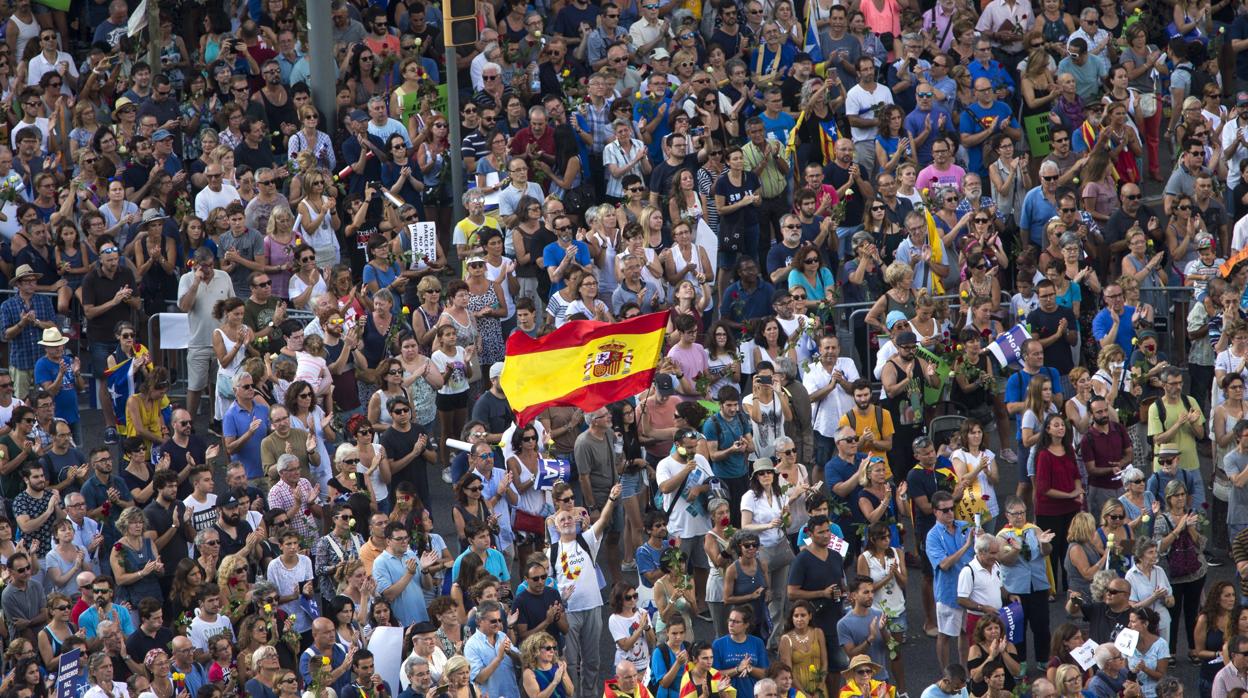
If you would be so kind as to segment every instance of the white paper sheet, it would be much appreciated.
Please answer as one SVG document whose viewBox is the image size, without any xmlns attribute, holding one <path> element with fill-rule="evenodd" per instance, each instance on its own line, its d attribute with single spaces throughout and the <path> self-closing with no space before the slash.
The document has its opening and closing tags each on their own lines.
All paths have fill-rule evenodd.
<svg viewBox="0 0 1248 698">
<path fill-rule="evenodd" d="M 375 628 L 370 636 L 367 648 L 373 653 L 375 662 L 375 670 L 396 694 L 401 690 L 400 683 L 401 667 L 403 659 L 401 655 L 404 628 L 381 626 Z"/>
</svg>

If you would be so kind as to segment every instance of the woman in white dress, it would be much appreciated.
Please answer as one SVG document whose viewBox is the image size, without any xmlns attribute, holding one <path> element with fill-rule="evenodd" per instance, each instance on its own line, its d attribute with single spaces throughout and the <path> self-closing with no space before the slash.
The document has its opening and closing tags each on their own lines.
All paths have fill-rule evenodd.
<svg viewBox="0 0 1248 698">
<path fill-rule="evenodd" d="M 327 173 L 318 170 L 304 176 L 303 181 L 305 196 L 297 205 L 297 215 L 295 226 L 301 238 L 316 251 L 317 266 L 326 267 L 339 263 L 341 257 L 339 241 L 335 231 L 341 228 L 335 200 L 325 193 L 331 190 L 332 183 Z"/>
</svg>

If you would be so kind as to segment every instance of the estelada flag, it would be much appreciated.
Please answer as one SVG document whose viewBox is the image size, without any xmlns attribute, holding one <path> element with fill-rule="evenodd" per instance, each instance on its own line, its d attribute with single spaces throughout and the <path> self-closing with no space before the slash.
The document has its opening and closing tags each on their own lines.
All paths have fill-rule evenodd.
<svg viewBox="0 0 1248 698">
<path fill-rule="evenodd" d="M 549 406 L 575 406 L 587 412 L 642 392 L 649 386 L 662 351 L 668 312 L 659 312 L 640 316 L 620 322 L 571 321 L 542 338 L 534 339 L 521 332 L 513 333 L 506 344 L 506 357 L 500 383 L 516 415 L 518 425 L 526 425 Z"/>
</svg>

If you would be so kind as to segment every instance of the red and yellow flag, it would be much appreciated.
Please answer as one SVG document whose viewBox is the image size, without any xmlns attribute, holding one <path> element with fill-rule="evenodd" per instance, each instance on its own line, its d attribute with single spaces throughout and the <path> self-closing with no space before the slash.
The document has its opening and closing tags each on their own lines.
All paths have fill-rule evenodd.
<svg viewBox="0 0 1248 698">
<path fill-rule="evenodd" d="M 538 339 L 533 339 L 521 332 L 513 333 L 507 342 L 505 363 L 500 382 L 520 425 L 526 425 L 548 407 L 558 405 L 575 406 L 587 412 L 642 392 L 650 384 L 663 348 L 668 312 L 644 315 L 620 322 L 573 321 Z"/>
</svg>

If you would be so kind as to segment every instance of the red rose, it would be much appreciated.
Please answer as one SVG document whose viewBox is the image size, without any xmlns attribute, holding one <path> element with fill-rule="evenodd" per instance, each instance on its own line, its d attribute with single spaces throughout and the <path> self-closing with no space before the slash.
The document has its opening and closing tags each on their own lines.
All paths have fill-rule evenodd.
<svg viewBox="0 0 1248 698">
<path fill-rule="evenodd" d="M 123 548 L 122 544 L 119 542 L 114 544 L 114 548 L 113 546 L 114 551 L 121 552 Z"/>
<path fill-rule="evenodd" d="M 726 527 L 726 526 L 730 525 L 730 519 L 727 517 L 722 517 L 720 521 L 720 525 Z"/>
<path fill-rule="evenodd" d="M 678 542 L 676 538 L 673 537 L 668 539 L 668 544 L 670 547 L 675 548 L 678 546 Z"/>
<path fill-rule="evenodd" d="M 310 508 L 305 508 L 302 513 L 306 516 L 311 516 L 312 512 Z"/>
<path fill-rule="evenodd" d="M 105 502 L 102 506 L 101 510 L 103 515 L 107 516 L 111 509 L 111 502 Z"/>
<path fill-rule="evenodd" d="M 237 577 L 231 576 L 227 581 L 228 586 L 233 587 L 237 586 L 240 580 Z"/>
<path fill-rule="evenodd" d="M 984 494 L 985 495 L 981 495 L 982 500 L 986 502 L 990 501 L 990 497 L 988 495 Z"/>
<path fill-rule="evenodd" d="M 981 333 L 984 338 L 987 339 L 991 337 L 991 333 L 989 329 L 984 329 Z"/>
</svg>

